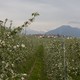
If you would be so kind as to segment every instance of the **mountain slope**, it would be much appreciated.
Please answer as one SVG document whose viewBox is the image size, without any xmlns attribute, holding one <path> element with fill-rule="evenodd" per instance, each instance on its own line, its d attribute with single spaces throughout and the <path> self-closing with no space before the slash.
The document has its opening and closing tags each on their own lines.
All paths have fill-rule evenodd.
<svg viewBox="0 0 80 80">
<path fill-rule="evenodd" d="M 57 34 L 61 35 L 70 36 L 76 37 L 80 37 L 80 29 L 71 27 L 72 26 L 67 25 L 63 25 L 58 28 L 54 30 L 51 30 L 46 33 L 47 35 L 52 34 L 57 35 Z"/>
</svg>

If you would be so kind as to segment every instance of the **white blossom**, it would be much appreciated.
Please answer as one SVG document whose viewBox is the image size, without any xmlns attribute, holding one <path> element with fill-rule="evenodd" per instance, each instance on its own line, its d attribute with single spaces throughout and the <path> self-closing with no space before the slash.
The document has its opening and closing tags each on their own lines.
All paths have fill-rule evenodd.
<svg viewBox="0 0 80 80">
<path fill-rule="evenodd" d="M 22 45 L 20 46 L 24 48 L 26 46 L 24 44 L 20 44 Z"/>
</svg>

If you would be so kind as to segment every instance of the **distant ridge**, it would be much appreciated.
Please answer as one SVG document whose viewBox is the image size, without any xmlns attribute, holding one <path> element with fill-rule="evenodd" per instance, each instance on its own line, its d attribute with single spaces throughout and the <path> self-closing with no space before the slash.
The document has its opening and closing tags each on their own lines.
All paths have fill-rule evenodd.
<svg viewBox="0 0 80 80">
<path fill-rule="evenodd" d="M 26 29 L 25 31 L 25 28 L 22 32 L 22 33 L 27 35 L 32 34 L 30 35 L 37 34 L 43 34 L 46 33 L 42 31 L 38 31 L 30 29 Z"/>
<path fill-rule="evenodd" d="M 51 31 L 46 32 L 46 35 L 53 35 L 51 34 L 58 35 L 58 34 L 61 35 L 69 36 L 76 37 L 80 37 L 80 29 L 76 28 L 71 27 L 73 26 L 67 25 L 63 25 L 58 28 L 54 30 L 49 30 Z"/>
</svg>

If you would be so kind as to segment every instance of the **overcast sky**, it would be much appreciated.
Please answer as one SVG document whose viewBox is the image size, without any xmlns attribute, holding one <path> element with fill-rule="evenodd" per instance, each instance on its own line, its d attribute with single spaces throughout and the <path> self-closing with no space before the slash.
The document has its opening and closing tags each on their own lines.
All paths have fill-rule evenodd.
<svg viewBox="0 0 80 80">
<path fill-rule="evenodd" d="M 31 13 L 35 12 L 39 12 L 40 16 L 37 17 L 34 23 L 33 23 L 28 27 L 31 29 L 42 31 L 46 31 L 49 30 L 54 29 L 62 25 L 73 25 L 71 26 L 80 28 L 79 25 L 80 27 L 80 0 L 0 0 L 0 19 L 3 20 L 6 18 L 10 19 L 8 20 L 13 20 L 13 25 L 16 26 L 23 24 L 25 20 L 26 21 L 29 18 L 31 17 Z"/>
</svg>

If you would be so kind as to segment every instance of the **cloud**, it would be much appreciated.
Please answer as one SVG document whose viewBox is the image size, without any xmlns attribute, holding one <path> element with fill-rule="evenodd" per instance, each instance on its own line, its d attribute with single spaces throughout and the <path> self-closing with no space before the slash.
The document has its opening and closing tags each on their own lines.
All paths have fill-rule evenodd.
<svg viewBox="0 0 80 80">
<path fill-rule="evenodd" d="M 67 22 L 70 24 L 80 24 L 80 21 L 69 21 L 71 22 Z"/>
<path fill-rule="evenodd" d="M 80 0 L 0 0 L 0 19 L 4 20 L 6 18 L 12 19 L 14 21 L 14 25 L 16 26 L 20 25 L 26 20 L 29 18 L 30 18 L 32 12 L 36 12 L 36 11 L 40 13 L 40 15 L 36 20 L 34 23 L 36 24 L 34 25 L 35 24 L 30 25 L 33 26 L 30 28 L 34 28 L 38 30 L 38 28 L 42 30 L 42 29 L 45 30 L 45 29 L 47 30 L 51 28 L 52 29 L 60 25 L 68 23 L 70 20 L 70 24 L 71 23 L 79 24 L 79 22 L 75 22 L 80 20 Z"/>
</svg>

